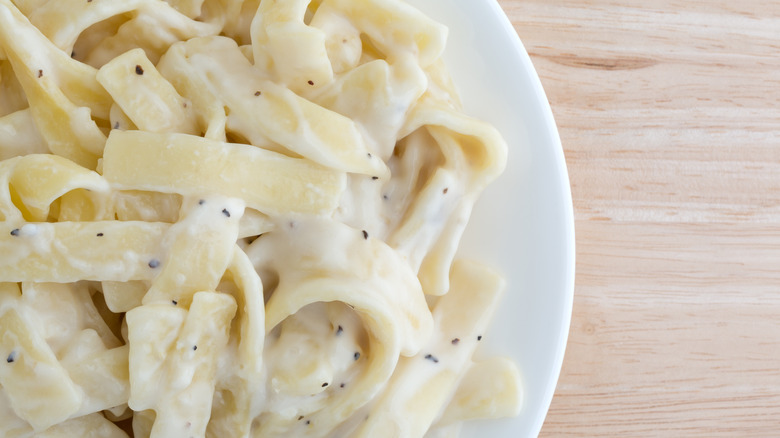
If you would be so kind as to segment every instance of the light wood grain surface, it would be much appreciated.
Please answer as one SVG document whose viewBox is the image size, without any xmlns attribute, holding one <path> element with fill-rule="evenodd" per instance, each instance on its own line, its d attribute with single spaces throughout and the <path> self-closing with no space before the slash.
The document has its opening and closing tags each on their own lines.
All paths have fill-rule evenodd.
<svg viewBox="0 0 780 438">
<path fill-rule="evenodd" d="M 533 60 L 549 98 L 560 131 L 572 185 L 577 241 L 577 272 L 572 325 L 561 377 L 541 436 L 705 436 L 709 437 L 780 436 L 780 1 L 671 0 L 635 1 L 500 0 Z"/>
</svg>

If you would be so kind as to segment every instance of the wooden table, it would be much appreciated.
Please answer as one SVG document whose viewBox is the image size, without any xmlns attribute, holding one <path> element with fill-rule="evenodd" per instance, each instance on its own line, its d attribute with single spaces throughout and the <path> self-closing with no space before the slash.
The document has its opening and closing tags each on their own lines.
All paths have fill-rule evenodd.
<svg viewBox="0 0 780 438">
<path fill-rule="evenodd" d="M 540 75 L 559 126 L 572 184 L 577 238 L 577 273 L 572 325 L 561 377 L 541 436 L 665 436 L 780 436 L 780 1 L 673 0 L 500 0 L 526 47 Z"/>
</svg>

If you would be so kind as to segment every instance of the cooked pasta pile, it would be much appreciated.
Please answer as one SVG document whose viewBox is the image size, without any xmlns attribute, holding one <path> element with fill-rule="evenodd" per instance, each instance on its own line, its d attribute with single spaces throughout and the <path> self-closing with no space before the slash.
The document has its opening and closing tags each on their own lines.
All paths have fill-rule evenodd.
<svg viewBox="0 0 780 438">
<path fill-rule="evenodd" d="M 457 245 L 478 194 L 504 170 L 507 147 L 494 127 L 465 115 L 440 58 L 448 30 L 401 0 L 0 0 L 0 360 L 0 436 L 9 437 L 393 437 L 454 436 L 463 420 L 517 415 L 522 401 L 517 366 L 502 357 L 476 361 L 472 358 L 500 296 L 504 281 L 484 265 L 455 259 Z"/>
</svg>

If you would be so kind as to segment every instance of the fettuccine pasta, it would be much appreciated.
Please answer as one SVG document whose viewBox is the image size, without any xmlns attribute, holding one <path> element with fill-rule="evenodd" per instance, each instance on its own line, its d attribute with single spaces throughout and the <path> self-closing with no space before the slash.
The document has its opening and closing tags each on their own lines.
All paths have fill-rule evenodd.
<svg viewBox="0 0 780 438">
<path fill-rule="evenodd" d="M 476 262 L 456 259 L 457 246 L 477 197 L 504 169 L 507 147 L 495 128 L 465 114 L 441 59 L 448 30 L 401 0 L 0 0 L 0 437 L 456 437 L 463 420 L 516 416 L 523 402 L 518 367 L 505 358 L 476 359 L 475 353 L 504 289 L 502 277 Z"/>
</svg>

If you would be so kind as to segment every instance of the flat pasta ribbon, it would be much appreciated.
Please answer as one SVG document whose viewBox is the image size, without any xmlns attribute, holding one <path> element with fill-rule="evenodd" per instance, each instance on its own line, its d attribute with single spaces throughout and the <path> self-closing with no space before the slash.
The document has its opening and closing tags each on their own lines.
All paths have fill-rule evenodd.
<svg viewBox="0 0 780 438">
<path fill-rule="evenodd" d="M 285 320 L 308 306 L 318 303 L 340 302 L 354 310 L 367 336 L 364 353 L 348 351 L 343 356 L 360 369 L 344 386 L 330 370 L 316 371 L 333 359 L 317 360 L 317 356 L 302 358 L 297 368 L 308 369 L 307 375 L 327 379 L 322 383 L 308 379 L 283 385 L 284 390 L 298 393 L 295 410 L 260 416 L 260 436 L 280 436 L 273 431 L 296 430 L 308 436 L 325 436 L 369 401 L 380 390 L 392 373 L 399 355 L 414 355 L 432 330 L 432 320 L 415 276 L 398 256 L 385 244 L 343 224 L 327 220 L 297 221 L 280 231 L 270 233 L 254 243 L 248 254 L 262 272 L 269 270 L 278 274 L 278 284 L 266 306 L 266 331 L 270 333 L 278 326 L 285 337 Z M 338 241 L 339 247 L 331 247 L 327 256 L 307 243 L 319 240 L 329 243 Z M 304 427 L 297 419 L 301 415 L 306 417 L 311 428 Z M 274 254 L 286 254 L 279 260 Z M 308 390 L 299 387 L 313 384 Z M 318 397 L 310 397 L 313 389 Z M 326 404 L 320 404 L 323 398 L 328 400 Z"/>
</svg>

